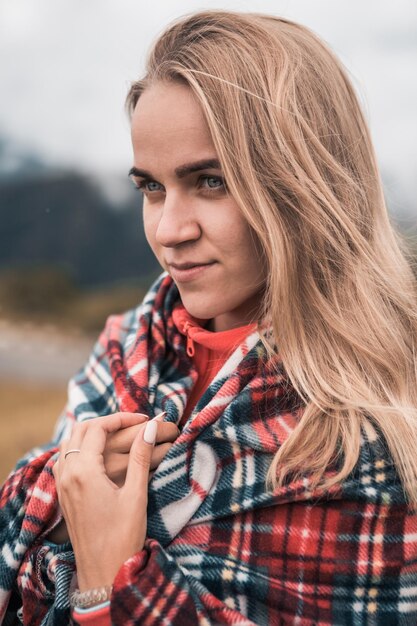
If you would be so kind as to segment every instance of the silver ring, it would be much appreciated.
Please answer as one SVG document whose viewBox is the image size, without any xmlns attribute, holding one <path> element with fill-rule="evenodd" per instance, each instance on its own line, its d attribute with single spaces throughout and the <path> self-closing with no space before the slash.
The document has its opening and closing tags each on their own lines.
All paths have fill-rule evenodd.
<svg viewBox="0 0 417 626">
<path fill-rule="evenodd" d="M 72 453 L 79 453 L 82 451 L 79 449 L 71 449 L 67 451 L 64 456 L 64 461 L 68 455 Z"/>
</svg>

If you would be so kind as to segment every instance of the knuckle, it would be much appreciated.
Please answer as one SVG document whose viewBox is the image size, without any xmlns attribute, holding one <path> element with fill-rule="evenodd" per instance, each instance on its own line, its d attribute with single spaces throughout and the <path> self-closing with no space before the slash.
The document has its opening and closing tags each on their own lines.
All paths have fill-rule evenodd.
<svg viewBox="0 0 417 626">
<path fill-rule="evenodd" d="M 86 435 L 88 433 L 89 437 L 92 432 L 93 435 L 99 432 L 103 429 L 104 424 L 100 421 L 98 421 L 102 419 L 100 418 L 95 418 L 85 423 L 84 431 L 82 432 L 82 436 Z"/>
<path fill-rule="evenodd" d="M 72 427 L 71 435 L 72 435 L 80 433 L 82 428 L 84 428 L 84 423 L 80 422 L 74 422 L 73 426 Z"/>
<path fill-rule="evenodd" d="M 63 473 L 60 480 L 60 484 L 61 490 L 65 493 L 71 492 L 76 488 L 81 488 L 84 484 L 86 480 L 85 474 L 81 472 L 78 467 L 67 471 Z"/>
<path fill-rule="evenodd" d="M 89 422 L 75 422 L 73 426 L 71 434 L 72 436 L 77 435 L 77 437 L 82 436 L 84 435 L 89 425 Z"/>
<path fill-rule="evenodd" d="M 60 481 L 60 492 L 64 494 L 65 494 L 70 490 L 70 486 L 71 484 L 69 478 L 65 474 L 61 476 Z"/>
<path fill-rule="evenodd" d="M 160 425 L 162 431 L 158 432 L 159 436 L 158 439 L 161 441 L 165 441 L 167 440 L 172 441 L 177 438 L 179 434 L 179 430 L 177 426 L 172 423 L 166 422 Z"/>
<path fill-rule="evenodd" d="M 112 415 L 107 415 L 96 417 L 93 418 L 88 421 L 89 429 L 91 429 L 96 430 L 104 428 L 109 424 L 110 424 L 116 419 L 118 414 L 110 414 Z"/>
</svg>

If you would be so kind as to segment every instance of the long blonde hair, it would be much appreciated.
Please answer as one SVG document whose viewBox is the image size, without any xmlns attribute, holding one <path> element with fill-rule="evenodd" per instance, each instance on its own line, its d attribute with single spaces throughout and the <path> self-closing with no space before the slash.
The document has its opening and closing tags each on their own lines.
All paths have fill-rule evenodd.
<svg viewBox="0 0 417 626">
<path fill-rule="evenodd" d="M 202 105 L 226 177 L 228 188 L 261 242 L 269 266 L 268 283 L 264 299 L 264 316 L 273 323 L 275 343 L 267 345 L 271 354 L 276 349 L 293 384 L 306 406 L 297 427 L 275 455 L 268 477 L 274 486 L 282 484 L 287 476 L 310 474 L 313 483 L 327 488 L 344 480 L 358 462 L 362 429 L 372 424 L 385 440 L 410 502 L 417 505 L 417 288 L 406 246 L 389 220 L 368 128 L 345 69 L 324 43 L 308 29 L 290 21 L 271 16 L 207 10 L 181 19 L 160 36 L 151 52 L 145 78 L 133 84 L 126 102 L 131 112 L 141 94 L 153 81 L 181 81 L 189 86 Z M 325 473 L 336 458 L 339 462 L 336 474 Z"/>
</svg>

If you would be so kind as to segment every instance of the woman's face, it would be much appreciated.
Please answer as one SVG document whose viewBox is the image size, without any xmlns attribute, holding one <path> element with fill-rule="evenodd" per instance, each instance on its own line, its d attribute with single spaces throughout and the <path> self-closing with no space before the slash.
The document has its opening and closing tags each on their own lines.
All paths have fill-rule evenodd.
<svg viewBox="0 0 417 626">
<path fill-rule="evenodd" d="M 132 120 L 132 136 L 134 159 L 131 177 L 144 194 L 144 226 L 147 239 L 160 264 L 169 272 L 177 285 L 185 308 L 193 317 L 212 320 L 211 328 L 216 331 L 227 330 L 256 320 L 265 278 L 265 270 L 259 245 L 234 199 L 227 192 L 221 168 L 202 109 L 188 86 L 180 84 L 159 82 L 146 89 L 137 103 Z"/>
</svg>

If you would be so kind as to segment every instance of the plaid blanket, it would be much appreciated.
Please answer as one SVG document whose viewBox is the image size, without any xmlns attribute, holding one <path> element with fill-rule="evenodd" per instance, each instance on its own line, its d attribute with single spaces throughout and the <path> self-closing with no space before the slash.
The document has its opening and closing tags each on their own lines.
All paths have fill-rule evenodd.
<svg viewBox="0 0 417 626">
<path fill-rule="evenodd" d="M 417 624 L 417 516 L 406 504 L 396 471 L 378 434 L 371 427 L 364 431 L 359 462 L 344 484 L 325 493 L 312 489 L 308 477 L 271 492 L 264 487 L 267 470 L 275 451 L 290 434 L 304 409 L 281 365 L 269 362 L 256 331 L 236 349 L 205 392 L 181 433 L 153 477 L 149 487 L 148 536 L 144 549 L 124 563 L 116 576 L 111 603 L 111 621 L 119 626 L 130 624 L 193 626 L 197 624 L 274 625 L 285 624 L 314 625 L 357 624 L 378 625 Z M 53 545 L 44 538 L 59 517 L 52 469 L 59 440 L 68 432 L 74 420 L 85 420 L 118 411 L 140 411 L 152 416 L 165 409 L 169 420 L 178 422 L 198 374 L 186 353 L 186 340 L 172 323 L 172 311 L 179 301 L 178 290 L 167 275 L 162 275 L 136 311 L 110 318 L 85 368 L 70 382 L 68 405 L 51 444 L 28 455 L 8 478 L 0 493 L 0 621 L 4 624 L 56 625 L 71 623 L 68 594 L 76 566 L 70 544 Z"/>
</svg>

